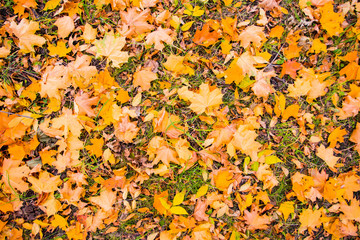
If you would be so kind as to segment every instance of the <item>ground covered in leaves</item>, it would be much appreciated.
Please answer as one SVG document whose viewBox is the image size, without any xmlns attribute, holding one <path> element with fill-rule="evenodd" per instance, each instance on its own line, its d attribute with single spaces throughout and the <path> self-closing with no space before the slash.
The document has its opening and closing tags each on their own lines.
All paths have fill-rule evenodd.
<svg viewBox="0 0 360 240">
<path fill-rule="evenodd" d="M 0 239 L 162 239 L 320 239 L 358 238 L 360 231 L 360 177 L 359 170 L 360 134 L 360 68 L 359 63 L 360 5 L 357 1 L 315 0 L 262 0 L 258 1 L 206 0 L 191 1 L 127 0 L 9 0 L 0 2 L 0 163 L 1 167 L 0 222 Z"/>
</svg>

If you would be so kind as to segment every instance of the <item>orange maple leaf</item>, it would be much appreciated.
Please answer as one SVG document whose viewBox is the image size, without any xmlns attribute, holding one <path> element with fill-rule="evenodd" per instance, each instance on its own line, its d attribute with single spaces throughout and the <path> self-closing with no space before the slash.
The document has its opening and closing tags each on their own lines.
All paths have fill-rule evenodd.
<svg viewBox="0 0 360 240">
<path fill-rule="evenodd" d="M 112 190 L 102 189 L 99 196 L 95 197 L 90 197 L 89 200 L 90 202 L 94 203 L 102 208 L 105 212 L 109 211 L 113 209 L 113 206 L 116 202 L 116 192 L 110 191 Z"/>
<path fill-rule="evenodd" d="M 264 32 L 263 31 L 263 27 L 253 26 L 249 26 L 239 34 L 239 40 L 241 40 L 241 46 L 245 48 L 249 47 L 252 42 L 255 47 L 259 47 L 263 44 L 261 43 L 266 40 L 266 36 Z"/>
<path fill-rule="evenodd" d="M 271 223 L 271 220 L 269 216 L 265 215 L 259 215 L 258 211 L 257 211 L 254 209 L 250 212 L 247 210 L 244 211 L 244 218 L 246 222 L 247 225 L 249 225 L 248 228 L 251 231 L 259 229 L 267 229 L 269 224 Z"/>
<path fill-rule="evenodd" d="M 282 64 L 282 70 L 280 76 L 282 77 L 286 74 L 288 74 L 291 78 L 295 79 L 296 77 L 296 71 L 301 69 L 302 67 L 302 65 L 295 60 L 290 60 Z"/>
<path fill-rule="evenodd" d="M 151 85 L 151 81 L 152 81 L 158 78 L 156 73 L 152 72 L 150 68 L 145 68 L 141 70 L 136 72 L 133 76 L 133 83 L 134 87 L 141 86 L 142 91 L 146 91 L 150 89 Z"/>
<path fill-rule="evenodd" d="M 120 12 L 121 18 L 123 25 L 122 24 L 121 34 L 127 37 L 139 35 L 152 30 L 154 29 L 154 26 L 150 25 L 147 21 L 150 17 L 150 9 L 147 9 L 139 13 L 137 8 L 134 7 L 129 9 L 128 8 L 127 12 L 123 11 Z"/>
<path fill-rule="evenodd" d="M 83 128 L 82 124 L 79 122 L 78 115 L 73 115 L 72 110 L 67 108 L 63 108 L 62 113 L 63 111 L 63 114 L 57 118 L 53 119 L 53 123 L 52 127 L 58 129 L 63 128 L 63 134 L 66 139 L 68 135 L 70 131 L 74 136 L 79 137 Z"/>
<path fill-rule="evenodd" d="M 131 143 L 136 136 L 139 130 L 141 130 L 137 127 L 137 123 L 136 121 L 132 122 L 130 121 L 129 116 L 125 116 L 118 122 L 114 124 L 115 130 L 115 136 L 121 141 L 123 141 L 127 143 Z"/>
<path fill-rule="evenodd" d="M 299 222 L 300 220 L 301 225 L 299 229 L 299 232 L 302 233 L 306 230 L 308 230 L 310 232 L 314 231 L 316 228 L 320 227 L 322 223 L 321 220 L 322 211 L 320 209 L 318 210 L 312 210 L 312 209 L 309 205 L 309 208 L 302 211 L 299 217 Z"/>
<path fill-rule="evenodd" d="M 154 48 L 160 51 L 164 48 L 164 46 L 163 42 L 169 45 L 171 45 L 173 42 L 173 37 L 170 36 L 174 33 L 173 32 L 171 29 L 164 29 L 160 27 L 157 30 L 150 33 L 146 36 L 146 44 L 150 45 L 154 44 Z"/>
<path fill-rule="evenodd" d="M 95 105 L 98 103 L 99 99 L 99 97 L 95 97 L 89 98 L 89 93 L 79 93 L 75 96 L 74 100 L 77 107 L 77 110 L 74 111 L 80 115 L 85 114 L 89 116 L 90 117 L 95 117 L 96 115 L 94 109 L 91 108 L 91 106 Z"/>
<path fill-rule="evenodd" d="M 49 173 L 44 171 L 43 171 L 39 173 L 39 178 L 31 177 L 33 176 L 28 177 L 28 181 L 32 184 L 31 189 L 38 193 L 42 193 L 42 192 L 46 193 L 50 193 L 55 191 L 58 190 L 58 187 L 62 182 L 59 175 L 51 177 Z"/>
<path fill-rule="evenodd" d="M 217 42 L 217 41 L 220 37 L 222 35 L 215 30 L 210 31 L 211 22 L 206 22 L 208 23 L 205 23 L 202 29 L 203 30 L 200 30 L 198 29 L 195 34 L 193 39 L 194 43 L 207 47 Z"/>
</svg>

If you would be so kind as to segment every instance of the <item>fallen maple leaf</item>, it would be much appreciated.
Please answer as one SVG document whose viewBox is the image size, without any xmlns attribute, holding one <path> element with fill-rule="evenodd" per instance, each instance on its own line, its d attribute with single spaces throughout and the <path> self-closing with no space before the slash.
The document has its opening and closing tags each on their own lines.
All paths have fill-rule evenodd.
<svg viewBox="0 0 360 240">
<path fill-rule="evenodd" d="M 239 39 L 241 42 L 241 46 L 244 48 L 248 48 L 252 42 L 255 47 L 259 47 L 263 44 L 261 43 L 266 40 L 266 37 L 264 32 L 263 31 L 263 27 L 253 26 L 249 26 L 239 34 Z"/>
<path fill-rule="evenodd" d="M 137 126 L 137 122 L 131 122 L 128 115 L 125 117 L 121 118 L 121 120 L 115 124 L 115 136 L 121 141 L 123 141 L 127 143 L 131 143 L 136 136 L 140 129 Z"/>
<path fill-rule="evenodd" d="M 279 206 L 279 211 L 283 214 L 284 218 L 285 222 L 286 221 L 291 213 L 294 213 L 294 202 L 288 201 L 281 203 L 280 208 Z"/>
<path fill-rule="evenodd" d="M 58 55 L 60 57 L 65 57 L 70 51 L 71 53 L 71 49 L 66 47 L 66 46 L 65 42 L 60 40 L 61 41 L 58 41 L 56 46 L 52 45 L 50 45 L 48 46 L 49 54 L 52 56 Z"/>
<path fill-rule="evenodd" d="M 170 167 L 170 162 L 172 162 L 176 164 L 180 164 L 180 163 L 177 158 L 177 153 L 169 147 L 167 146 L 161 146 L 156 152 L 157 155 L 153 162 L 154 165 L 161 161 L 168 167 Z"/>
<path fill-rule="evenodd" d="M 310 232 L 314 231 L 316 228 L 320 227 L 322 223 L 321 220 L 322 211 L 320 210 L 312 210 L 312 208 L 310 206 L 309 208 L 302 211 L 299 217 L 299 222 L 300 220 L 301 225 L 299 229 L 299 232 L 302 233 L 306 230 L 308 230 Z"/>
<path fill-rule="evenodd" d="M 329 147 L 332 148 L 334 148 L 335 147 L 337 142 L 338 142 L 342 143 L 344 140 L 344 136 L 345 134 L 346 136 L 347 132 L 345 129 L 341 129 L 341 127 L 337 127 L 339 128 L 334 129 L 330 134 L 328 138 L 328 142 L 330 143 Z"/>
<path fill-rule="evenodd" d="M 53 119 L 53 123 L 52 127 L 58 129 L 63 128 L 63 134 L 66 139 L 70 131 L 74 136 L 75 136 L 79 137 L 83 128 L 83 127 L 80 123 L 77 115 L 72 114 L 72 110 L 67 108 L 63 108 L 62 110 L 63 114 L 57 118 Z"/>
<path fill-rule="evenodd" d="M 150 33 L 149 33 L 146 38 L 146 44 L 150 45 L 154 44 L 154 48 L 160 51 L 164 48 L 164 44 L 162 42 L 167 43 L 165 44 L 171 45 L 173 42 L 173 37 L 171 37 L 172 33 L 173 33 L 171 29 L 164 29 L 160 27 L 155 31 Z"/>
<path fill-rule="evenodd" d="M 90 117 L 95 117 L 96 115 L 94 109 L 91 108 L 91 106 L 96 105 L 99 101 L 99 97 L 92 97 L 91 99 L 88 93 L 79 93 L 75 96 L 74 100 L 77 107 L 77 110 L 74 111 L 80 115 L 85 114 L 89 116 Z"/>
<path fill-rule="evenodd" d="M 216 87 L 212 87 L 208 84 L 202 83 L 199 88 L 199 93 L 194 93 L 191 99 L 188 99 L 191 101 L 191 105 L 188 107 L 193 111 L 198 114 L 207 113 L 207 114 L 211 113 L 213 109 L 217 108 L 221 104 L 223 103 L 222 99 L 223 95 L 221 92 L 221 90 Z"/>
<path fill-rule="evenodd" d="M 44 171 L 42 172 L 41 172 L 38 179 L 32 176 L 28 177 L 28 181 L 32 184 L 31 189 L 38 193 L 42 193 L 42 192 L 46 193 L 50 193 L 55 191 L 58 190 L 58 187 L 62 182 L 59 175 L 57 176 L 53 176 L 51 177 L 49 173 Z"/>
<path fill-rule="evenodd" d="M 139 13 L 137 8 L 134 7 L 129 9 L 128 8 L 127 12 L 123 11 L 120 12 L 121 18 L 123 25 L 122 24 L 121 34 L 122 34 L 127 37 L 139 35 L 152 30 L 154 29 L 154 26 L 150 25 L 147 21 L 150 17 L 149 12 L 150 14 L 150 9 L 147 9 Z"/>
<path fill-rule="evenodd" d="M 153 205 L 156 210 L 160 213 L 164 215 L 166 215 L 168 211 L 170 208 L 171 204 L 168 200 L 168 191 L 164 191 L 159 194 L 156 194 L 155 192 Z"/>
<path fill-rule="evenodd" d="M 244 218 L 248 227 L 249 230 L 251 231 L 259 229 L 267 229 L 269 224 L 271 223 L 270 217 L 266 215 L 264 215 L 260 216 L 258 212 L 259 211 L 253 210 L 250 212 L 247 210 L 244 211 Z"/>
<path fill-rule="evenodd" d="M 329 1 L 327 1 L 325 5 L 320 8 L 321 16 L 320 21 L 321 25 L 327 32 L 330 36 L 334 36 L 339 34 L 344 30 L 341 26 L 345 19 L 344 18 L 341 14 L 342 13 L 335 13 L 333 10 L 333 4 Z"/>
<path fill-rule="evenodd" d="M 85 41 L 85 43 L 89 43 L 96 39 L 97 31 L 97 30 L 93 28 L 90 24 L 86 23 L 84 29 L 82 37 Z"/>
<path fill-rule="evenodd" d="M 94 203 L 99 206 L 106 212 L 111 210 L 112 208 L 113 210 L 113 206 L 116 202 L 116 192 L 110 191 L 112 190 L 103 189 L 102 191 L 101 189 L 100 195 L 96 197 L 90 197 L 89 200 L 90 202 Z"/>
<path fill-rule="evenodd" d="M 234 182 L 233 176 L 233 172 L 231 172 L 227 169 L 225 168 L 221 168 L 218 170 L 213 172 L 214 176 L 213 181 L 214 181 L 214 185 L 220 190 L 224 192 L 227 192 L 228 188 L 229 188 L 230 184 Z"/>
<path fill-rule="evenodd" d="M 194 75 L 194 70 L 190 67 L 184 64 L 185 58 L 186 57 L 182 56 L 170 55 L 167 59 L 167 60 L 163 65 L 166 69 L 175 73 L 176 74 L 185 74 Z"/>
<path fill-rule="evenodd" d="M 61 18 L 58 18 L 56 22 L 53 24 L 56 25 L 58 28 L 58 35 L 60 38 L 64 38 L 68 37 L 68 36 L 75 28 L 75 26 L 74 22 L 72 18 L 68 16 L 65 16 Z"/>
<path fill-rule="evenodd" d="M 151 81 L 153 81 L 158 78 L 156 73 L 153 73 L 150 68 L 145 68 L 141 70 L 136 72 L 133 76 L 133 83 L 134 87 L 140 86 L 143 91 L 147 91 L 150 89 L 151 85 Z"/>
<path fill-rule="evenodd" d="M 115 67 L 119 67 L 121 63 L 124 63 L 128 61 L 129 56 L 127 52 L 123 51 L 121 51 L 125 45 L 126 41 L 125 42 L 125 37 L 118 37 L 116 36 L 112 33 L 106 33 L 103 39 L 94 41 L 96 54 L 96 57 L 103 56 L 107 57 L 108 59 L 112 61 L 112 65 Z"/>
<path fill-rule="evenodd" d="M 207 47 L 217 42 L 221 35 L 215 30 L 210 31 L 211 22 L 207 22 L 209 23 L 205 23 L 201 31 L 199 30 L 197 30 L 194 36 L 193 41 L 198 44 Z"/>
<path fill-rule="evenodd" d="M 301 69 L 302 67 L 302 65 L 295 60 L 288 60 L 288 61 L 282 64 L 282 70 L 280 76 L 282 77 L 286 74 L 288 74 L 291 78 L 295 79 L 296 77 L 296 71 Z"/>
<path fill-rule="evenodd" d="M 33 52 L 34 50 L 33 46 L 42 46 L 47 41 L 42 37 L 34 34 L 38 29 L 39 31 L 39 25 L 37 22 L 26 20 L 28 19 L 23 18 L 18 25 L 13 20 L 10 24 L 10 28 L 13 34 L 18 38 L 19 38 L 19 42 L 18 46 L 24 53 Z"/>
<path fill-rule="evenodd" d="M 196 205 L 195 204 L 194 214 L 194 218 L 198 221 L 208 221 L 209 216 L 205 213 L 208 205 L 206 201 L 198 199 Z"/>
<path fill-rule="evenodd" d="M 325 148 L 325 146 L 324 145 L 320 145 L 319 149 L 318 147 L 317 150 L 316 155 L 326 162 L 326 163 L 333 172 L 337 172 L 337 170 L 335 168 L 335 166 L 339 158 L 334 156 L 333 149 L 331 148 Z"/>
</svg>

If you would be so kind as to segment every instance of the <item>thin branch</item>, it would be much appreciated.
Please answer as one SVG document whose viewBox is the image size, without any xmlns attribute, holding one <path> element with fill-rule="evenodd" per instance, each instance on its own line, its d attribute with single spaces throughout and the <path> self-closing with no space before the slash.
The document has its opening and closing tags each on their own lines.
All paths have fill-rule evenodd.
<svg viewBox="0 0 360 240">
<path fill-rule="evenodd" d="M 35 119 L 33 117 L 22 115 L 15 113 L 13 113 L 5 111 L 0 110 L 0 112 L 5 113 L 9 115 L 16 115 L 20 117 L 26 117 L 24 118 Z"/>
</svg>

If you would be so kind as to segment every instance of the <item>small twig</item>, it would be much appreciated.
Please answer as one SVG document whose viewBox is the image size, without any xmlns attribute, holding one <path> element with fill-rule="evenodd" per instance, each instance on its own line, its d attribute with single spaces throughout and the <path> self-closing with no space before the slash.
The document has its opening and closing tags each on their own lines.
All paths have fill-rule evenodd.
<svg viewBox="0 0 360 240">
<path fill-rule="evenodd" d="M 5 113 L 9 115 L 16 115 L 20 117 L 26 117 L 24 118 L 35 119 L 33 117 L 22 115 L 15 113 L 13 113 L 5 111 L 0 110 L 0 112 Z"/>
</svg>

